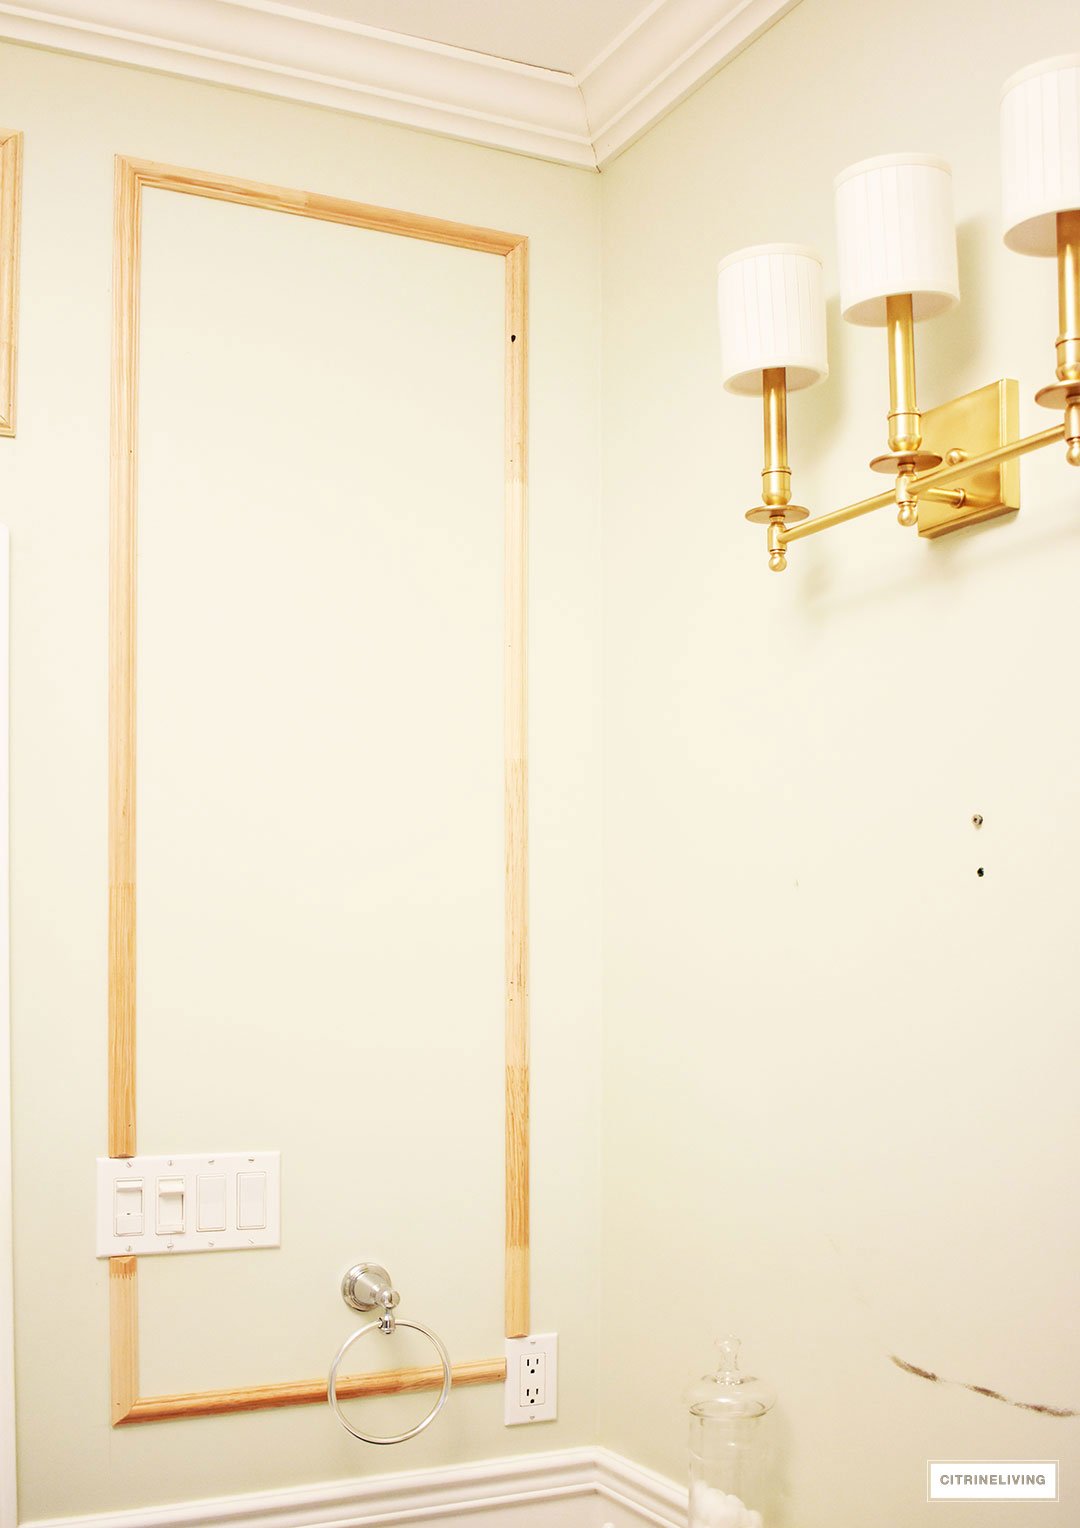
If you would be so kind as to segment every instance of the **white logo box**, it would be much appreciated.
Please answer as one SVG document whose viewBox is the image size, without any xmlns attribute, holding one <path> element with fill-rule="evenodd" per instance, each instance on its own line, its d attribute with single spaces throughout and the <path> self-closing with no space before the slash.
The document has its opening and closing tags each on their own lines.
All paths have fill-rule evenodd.
<svg viewBox="0 0 1080 1528">
<path fill-rule="evenodd" d="M 928 1461 L 928 1500 L 1005 1501 L 1058 1501 L 1058 1461 L 986 1461 Z"/>
</svg>

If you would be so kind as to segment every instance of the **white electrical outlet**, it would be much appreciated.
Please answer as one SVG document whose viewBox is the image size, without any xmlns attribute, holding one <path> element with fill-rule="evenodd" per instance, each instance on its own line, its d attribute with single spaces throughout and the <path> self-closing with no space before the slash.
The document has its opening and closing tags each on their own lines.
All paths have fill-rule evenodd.
<svg viewBox="0 0 1080 1528">
<path fill-rule="evenodd" d="M 519 1362 L 520 1395 L 519 1403 L 522 1408 L 533 1408 L 538 1405 L 542 1407 L 546 1400 L 546 1353 L 539 1351 L 524 1353 Z"/>
<path fill-rule="evenodd" d="M 507 1377 L 505 1384 L 504 1419 L 506 1426 L 555 1419 L 557 1414 L 557 1334 L 550 1333 L 506 1340 Z"/>
</svg>

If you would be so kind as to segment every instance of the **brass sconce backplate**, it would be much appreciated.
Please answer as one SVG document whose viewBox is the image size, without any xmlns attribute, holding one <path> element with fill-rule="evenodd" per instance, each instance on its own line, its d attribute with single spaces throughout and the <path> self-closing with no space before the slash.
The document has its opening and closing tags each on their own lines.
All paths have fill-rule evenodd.
<svg viewBox="0 0 1080 1528">
<path fill-rule="evenodd" d="M 923 449 L 935 453 L 945 462 L 962 460 L 962 456 L 977 457 L 1019 440 L 1019 386 L 1014 379 L 1002 379 L 925 412 L 922 417 Z M 958 506 L 927 498 L 918 500 L 918 535 L 932 539 L 971 525 L 1017 511 L 1020 506 L 1020 470 L 1018 457 L 993 464 L 955 481 L 954 486 L 964 490 L 964 502 Z"/>
</svg>

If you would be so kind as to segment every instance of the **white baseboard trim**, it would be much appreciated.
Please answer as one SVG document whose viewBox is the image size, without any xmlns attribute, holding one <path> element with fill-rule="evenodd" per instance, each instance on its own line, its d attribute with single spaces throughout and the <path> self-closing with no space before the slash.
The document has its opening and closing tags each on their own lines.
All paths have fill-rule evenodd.
<svg viewBox="0 0 1080 1528">
<path fill-rule="evenodd" d="M 483 1523 L 483 1528 L 633 1528 L 645 1524 L 682 1528 L 686 1520 L 686 1494 L 673 1483 L 605 1449 L 579 1449 L 480 1462 L 447 1469 L 397 1473 L 270 1492 L 22 1524 L 22 1528 L 359 1528 L 430 1521 L 446 1528 Z"/>
</svg>

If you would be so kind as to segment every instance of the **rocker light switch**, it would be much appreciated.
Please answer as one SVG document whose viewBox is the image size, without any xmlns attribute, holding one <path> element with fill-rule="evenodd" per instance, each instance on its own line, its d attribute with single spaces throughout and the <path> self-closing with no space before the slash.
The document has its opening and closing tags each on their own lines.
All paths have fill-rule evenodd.
<svg viewBox="0 0 1080 1528">
<path fill-rule="evenodd" d="M 196 1228 L 199 1232 L 223 1232 L 226 1227 L 226 1176 L 217 1174 L 199 1175 L 197 1179 L 197 1195 Z"/>
<path fill-rule="evenodd" d="M 184 1231 L 185 1217 L 185 1183 L 182 1177 L 157 1178 L 157 1196 L 156 1229 L 158 1235 L 175 1235 Z"/>
<path fill-rule="evenodd" d="M 240 1230 L 265 1229 L 267 1221 L 267 1176 L 265 1172 L 242 1172 L 237 1175 L 237 1225 Z"/>
<path fill-rule="evenodd" d="M 115 1235 L 120 1236 L 138 1236 L 142 1234 L 144 1223 L 143 1198 L 143 1179 L 117 1181 L 114 1185 L 114 1217 Z"/>
</svg>

